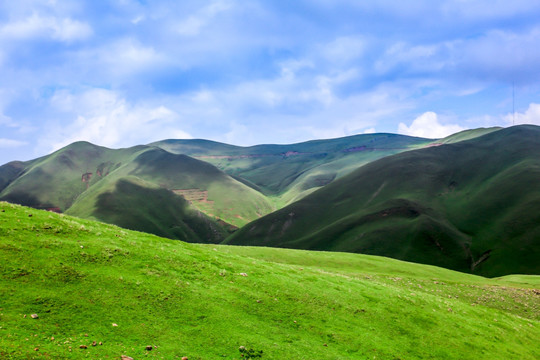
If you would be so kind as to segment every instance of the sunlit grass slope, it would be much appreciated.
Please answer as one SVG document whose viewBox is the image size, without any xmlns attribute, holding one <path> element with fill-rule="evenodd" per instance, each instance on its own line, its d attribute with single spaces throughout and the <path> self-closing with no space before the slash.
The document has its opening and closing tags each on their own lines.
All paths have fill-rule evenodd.
<svg viewBox="0 0 540 360">
<path fill-rule="evenodd" d="M 121 355 L 153 359 L 240 359 L 239 346 L 262 352 L 264 359 L 537 359 L 540 355 L 538 277 L 491 280 L 433 267 L 356 254 L 313 252 L 279 249 L 187 244 L 99 223 L 0 202 L 0 359 L 120 359 Z"/>
<path fill-rule="evenodd" d="M 0 199 L 38 208 L 57 208 L 61 211 L 67 210 L 88 187 L 96 183 L 116 170 L 127 162 L 145 147 L 135 147 L 127 149 L 113 150 L 91 144 L 87 142 L 76 142 L 47 156 L 24 163 L 18 162 L 19 172 L 15 172 L 5 188 L 0 188 Z M 14 163 L 3 165 L 0 174 L 5 174 L 7 166 Z"/>
<path fill-rule="evenodd" d="M 504 128 L 498 127 L 492 127 L 488 128 L 481 128 L 465 130 L 451 135 L 439 140 L 436 140 L 437 143 L 445 144 L 454 143 L 458 142 L 473 139 L 502 129 Z"/>
<path fill-rule="evenodd" d="M 158 148 L 149 148 L 136 157 L 109 177 L 108 181 L 117 181 L 125 177 L 134 177 L 148 183 L 169 191 L 171 198 L 176 198 L 172 192 L 189 190 L 195 192 L 201 200 L 196 200 L 190 205 L 211 217 L 219 218 L 232 225 L 240 226 L 270 212 L 274 209 L 264 195 L 234 179 L 212 165 L 185 155 L 173 154 Z M 74 215 L 87 217 L 90 206 L 94 218 L 109 222 L 111 211 L 101 187 L 95 187 L 82 196 L 68 212 Z M 155 213 L 160 207 L 156 197 L 138 195 L 143 210 L 145 201 L 149 206 L 155 203 Z M 118 191 L 119 196 L 136 196 L 125 191 Z M 171 216 L 162 211 L 157 214 L 163 216 Z M 140 228 L 136 230 L 147 231 Z M 119 221 L 114 223 L 120 225 Z"/>
<path fill-rule="evenodd" d="M 240 226 L 272 211 L 274 207 L 265 196 L 207 163 L 184 155 L 172 154 L 156 147 L 140 146 L 126 149 L 112 150 L 85 142 L 76 142 L 48 156 L 28 162 L 13 162 L 0 167 L 0 199 L 37 208 L 52 209 L 82 217 L 101 220 L 139 230 L 189 241 L 205 241 L 209 237 L 207 232 L 196 234 L 201 224 L 196 225 L 196 218 L 189 224 L 184 223 L 187 217 L 165 211 L 188 207 L 207 215 L 202 222 L 210 224 L 210 219 L 216 218 L 234 226 Z M 216 223 L 212 227 L 223 240 L 223 226 Z M 188 204 L 180 198 L 187 192 L 195 196 Z M 118 186 L 126 184 L 125 179 L 136 182 L 137 186 Z M 111 197 L 115 199 L 116 208 L 112 208 Z M 186 234 L 198 235 L 185 237 Z"/>
<path fill-rule="evenodd" d="M 514 273 L 539 274 L 540 220 L 540 181 L 540 128 L 535 126 L 519 126 L 489 133 L 471 140 L 406 152 L 375 161 L 311 194 L 303 199 L 246 226 L 225 241 L 232 244 L 255 245 L 354 252 L 381 255 L 491 276 L 497 276 Z"/>
</svg>

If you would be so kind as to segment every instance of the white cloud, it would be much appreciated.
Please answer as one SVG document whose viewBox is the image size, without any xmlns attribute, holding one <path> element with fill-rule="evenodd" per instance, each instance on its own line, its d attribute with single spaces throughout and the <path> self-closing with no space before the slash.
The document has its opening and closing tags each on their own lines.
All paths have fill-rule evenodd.
<svg viewBox="0 0 540 360">
<path fill-rule="evenodd" d="M 526 111 L 522 113 L 516 112 L 514 117 L 514 114 L 509 114 L 504 117 L 505 120 L 508 125 L 511 125 L 515 123 L 515 125 L 526 124 L 540 125 L 540 104 L 535 103 L 531 103 Z"/>
<path fill-rule="evenodd" d="M 506 0 L 446 0 L 441 7 L 441 10 L 449 16 L 473 21 L 477 21 L 480 19 L 497 19 L 506 18 L 530 12 L 535 8 L 539 7 L 538 2 L 529 0 L 514 0 L 510 2 Z"/>
<path fill-rule="evenodd" d="M 16 140 L 4 138 L 0 138 L 0 148 L 10 148 L 19 147 L 25 145 L 27 145 L 27 142 Z"/>
<path fill-rule="evenodd" d="M 387 72 L 401 64 L 407 64 L 410 70 L 435 71 L 440 70 L 444 65 L 446 60 L 444 60 L 439 57 L 440 53 L 444 48 L 445 44 L 425 45 L 411 45 L 403 42 L 399 42 L 390 46 L 386 51 L 382 58 L 375 62 L 374 66 L 377 71 L 381 73 Z"/>
<path fill-rule="evenodd" d="M 0 27 L 0 36 L 5 38 L 14 39 L 49 38 L 59 41 L 67 42 L 84 39 L 90 37 L 93 32 L 91 27 L 86 23 L 75 20 L 68 17 L 64 18 L 59 18 L 51 16 L 42 16 L 34 12 L 32 15 L 24 19 L 8 23 Z"/>
<path fill-rule="evenodd" d="M 437 114 L 433 112 L 426 112 L 414 120 L 410 126 L 403 123 L 399 123 L 398 130 L 399 134 L 435 139 L 439 138 L 443 138 L 452 134 L 465 130 L 465 129 L 458 125 L 454 124 L 450 124 L 444 125 L 439 123 Z"/>
<path fill-rule="evenodd" d="M 117 79 L 124 79 L 131 76 L 138 72 L 150 70 L 151 71 L 167 65 L 168 61 L 167 56 L 157 51 L 151 46 L 147 46 L 143 44 L 138 40 L 133 38 L 120 38 L 110 43 L 106 43 L 98 47 L 80 51 L 77 55 L 77 62 L 84 65 L 86 70 L 90 63 L 92 67 L 92 74 L 111 82 Z"/>
<path fill-rule="evenodd" d="M 358 36 L 345 36 L 337 38 L 331 42 L 320 46 L 319 50 L 325 58 L 333 63 L 341 63 L 356 59 L 360 57 L 364 54 L 366 47 L 366 41 L 362 38 Z"/>
<path fill-rule="evenodd" d="M 465 70 L 470 69 L 471 72 L 476 72 L 479 76 L 484 77 L 488 76 L 493 77 L 499 76 L 505 79 L 525 76 L 528 79 L 520 79 L 518 80 L 538 81 L 539 78 L 532 69 L 536 69 L 537 65 L 540 61 L 540 26 L 521 33 L 496 30 L 488 32 L 483 36 L 473 40 L 467 41 L 457 41 L 452 44 L 453 55 L 454 61 L 458 62 L 459 66 Z"/>
<path fill-rule="evenodd" d="M 192 124 L 191 128 L 197 131 L 197 136 L 239 145 L 252 145 L 258 143 L 288 143 L 323 138 L 346 136 L 361 133 L 366 129 L 375 131 L 374 126 L 404 110 L 411 108 L 411 103 L 391 87 L 381 86 L 374 90 L 353 95 L 341 96 L 333 87 L 348 76 L 344 73 L 333 76 L 322 75 L 317 78 L 295 77 L 283 73 L 274 79 L 245 82 L 219 90 L 206 89 L 170 99 L 168 103 L 181 117 Z"/>
<path fill-rule="evenodd" d="M 531 70 L 537 68 L 540 58 L 540 27 L 536 26 L 523 31 L 490 30 L 468 38 L 461 37 L 428 44 L 418 44 L 403 42 L 398 42 L 390 45 L 382 55 L 374 63 L 375 70 L 382 75 L 391 73 L 396 70 L 401 73 L 412 74 L 442 80 L 447 76 L 454 78 L 465 79 L 469 82 L 473 79 L 477 79 L 484 83 L 494 80 L 510 82 L 515 80 L 524 83 L 530 83 L 540 81 L 539 73 Z M 475 88 L 482 88 L 479 84 L 475 84 Z M 461 80 L 459 86 L 469 86 L 463 85 Z"/>
<path fill-rule="evenodd" d="M 363 132 L 363 134 L 371 134 L 376 133 L 376 131 L 374 127 L 370 127 L 372 128 L 365 129 Z"/>
<path fill-rule="evenodd" d="M 167 107 L 160 105 L 132 104 L 113 91 L 104 89 L 91 89 L 81 94 L 72 94 L 66 91 L 58 91 L 51 100 L 52 106 L 61 111 L 67 113 L 68 118 L 75 119 L 66 124 L 61 124 L 53 129 L 45 138 L 49 138 L 53 145 L 53 150 L 60 148 L 75 141 L 84 140 L 97 144 L 110 147 L 132 146 L 136 144 L 142 144 L 167 138 L 192 138 L 189 134 L 181 129 L 178 124 L 180 119 L 176 113 Z"/>
<path fill-rule="evenodd" d="M 178 34 L 185 36 L 195 36 L 199 34 L 202 30 L 205 27 L 212 22 L 213 19 L 219 14 L 226 11 L 232 7 L 232 4 L 228 1 L 223 1 L 219 0 L 213 2 L 209 5 L 201 9 L 196 13 L 188 17 L 179 23 L 175 25 L 175 29 Z"/>
<path fill-rule="evenodd" d="M 137 16 L 131 20 L 131 23 L 135 25 L 139 24 L 141 21 L 145 20 L 145 16 L 141 15 Z"/>
<path fill-rule="evenodd" d="M 0 125 L 8 127 L 16 127 L 16 125 L 10 117 L 6 116 L 0 112 Z M 1 108 L 0 110 L 1 112 Z"/>
</svg>

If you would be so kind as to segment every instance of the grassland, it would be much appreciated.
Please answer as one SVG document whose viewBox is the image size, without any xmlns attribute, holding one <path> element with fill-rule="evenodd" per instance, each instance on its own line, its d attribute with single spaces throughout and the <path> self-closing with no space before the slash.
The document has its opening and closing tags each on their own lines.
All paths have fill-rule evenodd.
<svg viewBox="0 0 540 360">
<path fill-rule="evenodd" d="M 374 159 L 428 143 L 429 140 L 389 134 L 376 134 L 317 141 L 288 145 L 262 145 L 250 147 L 240 147 L 203 140 L 166 140 L 154 144 L 114 150 L 83 142 L 74 143 L 47 156 L 27 162 L 13 162 L 0 166 L 0 199 L 36 208 L 53 210 L 88 219 L 103 221 L 136 230 L 191 242 L 217 242 L 223 240 L 229 232 L 301 198 Z M 190 193 L 188 206 L 178 198 Z"/>
<path fill-rule="evenodd" d="M 520 126 L 491 132 L 466 141 L 405 152 L 374 161 L 337 180 L 290 205 L 251 223 L 226 239 L 226 243 L 319 250 L 345 251 L 386 256 L 490 276 L 500 276 L 508 274 L 539 274 L 540 234 L 540 214 L 536 210 L 540 203 L 540 128 L 535 126 Z"/>
<path fill-rule="evenodd" d="M 239 346 L 262 351 L 265 359 L 538 359 L 540 331 L 540 278 L 536 276 L 513 276 L 491 279 L 379 257 L 342 253 L 314 252 L 280 249 L 191 244 L 126 230 L 113 226 L 0 202 L 0 359 L 119 359 L 123 353 L 137 359 L 240 359 Z"/>
</svg>

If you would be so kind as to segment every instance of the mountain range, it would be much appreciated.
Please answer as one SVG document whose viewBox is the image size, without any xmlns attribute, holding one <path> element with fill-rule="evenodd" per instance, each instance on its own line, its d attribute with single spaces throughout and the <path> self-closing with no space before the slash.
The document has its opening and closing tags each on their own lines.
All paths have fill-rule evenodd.
<svg viewBox="0 0 540 360">
<path fill-rule="evenodd" d="M 205 140 L 166 140 L 125 149 L 109 149 L 84 142 L 77 142 L 44 157 L 25 162 L 14 161 L 0 167 L 0 200 L 106 222 L 132 229 L 191 242 L 284 247 L 314 250 L 355 252 L 380 255 L 489 276 L 497 276 L 514 273 L 539 274 L 538 253 L 540 216 L 536 211 L 540 202 L 540 128 L 535 126 L 468 130 L 442 139 L 433 140 L 393 134 L 369 134 L 286 145 L 262 145 L 242 147 Z"/>
</svg>

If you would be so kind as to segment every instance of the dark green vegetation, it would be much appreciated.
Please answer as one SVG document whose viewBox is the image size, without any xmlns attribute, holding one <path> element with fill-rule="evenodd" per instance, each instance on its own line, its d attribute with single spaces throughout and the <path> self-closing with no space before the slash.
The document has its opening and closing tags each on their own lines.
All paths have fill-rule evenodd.
<svg viewBox="0 0 540 360">
<path fill-rule="evenodd" d="M 300 200 L 244 227 L 226 240 L 230 244 L 259 245 L 321 250 L 344 251 L 380 255 L 490 276 L 513 274 L 540 274 L 539 250 L 540 226 L 540 128 L 533 126 L 519 126 L 496 131 L 465 141 L 406 152 L 372 162 Z"/>
<path fill-rule="evenodd" d="M 222 144 L 204 140 L 166 140 L 151 144 L 173 153 L 184 154 L 209 162 L 231 175 L 274 199 L 278 207 L 299 199 L 311 192 L 326 185 L 363 165 L 380 158 L 429 144 L 431 140 L 393 134 L 381 134 L 360 135 L 326 140 L 318 140 L 288 145 L 258 145 L 250 147 L 240 147 Z"/>
<path fill-rule="evenodd" d="M 0 167 L 0 200 L 62 212 L 84 218 L 99 220 L 132 229 L 190 242 L 235 244 L 353 252 L 386 256 L 489 276 L 513 274 L 540 274 L 539 251 L 540 213 L 536 210 L 540 204 L 540 128 L 533 126 L 520 126 L 506 129 L 496 128 L 467 130 L 437 141 L 390 134 L 370 134 L 287 145 L 263 145 L 240 147 L 204 140 L 167 140 L 127 149 L 112 150 L 83 142 L 75 143 L 48 156 L 28 162 L 13 162 Z"/>
<path fill-rule="evenodd" d="M 497 279 L 488 279 L 429 266 L 358 254 L 315 252 L 281 249 L 190 244 L 126 230 L 113 226 L 0 202 L 0 359 L 119 359 L 123 353 L 134 358 L 167 359 L 240 359 L 240 345 L 256 354 L 263 350 L 263 359 L 540 359 L 539 276 L 513 276 Z"/>
<path fill-rule="evenodd" d="M 310 142 L 290 145 L 263 145 L 245 148 L 203 140 L 168 140 L 146 146 L 138 146 L 126 149 L 113 150 L 83 142 L 74 143 L 48 156 L 28 162 L 12 162 L 0 167 L 0 199 L 40 209 L 48 209 L 88 219 L 95 219 L 133 229 L 191 242 L 219 242 L 235 229 L 317 189 L 372 160 L 428 143 L 429 140 L 389 134 L 376 134 Z"/>
<path fill-rule="evenodd" d="M 24 163 L 13 162 L 0 167 L 0 199 L 37 208 L 54 210 L 78 216 L 117 224 L 128 228 L 193 242 L 220 242 L 234 225 L 240 226 L 273 210 L 270 202 L 261 194 L 231 177 L 208 163 L 182 155 L 172 154 L 156 147 L 140 146 L 127 149 L 113 150 L 82 142 L 78 142 L 45 157 Z"/>
</svg>

